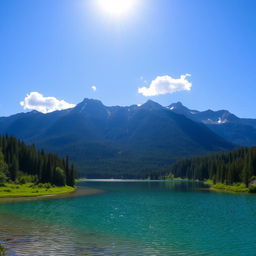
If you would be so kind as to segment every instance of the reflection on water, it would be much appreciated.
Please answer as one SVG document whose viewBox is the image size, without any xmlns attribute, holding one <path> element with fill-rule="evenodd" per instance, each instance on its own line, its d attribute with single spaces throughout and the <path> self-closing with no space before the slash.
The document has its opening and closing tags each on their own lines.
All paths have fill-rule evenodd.
<svg viewBox="0 0 256 256">
<path fill-rule="evenodd" d="M 247 195 L 216 194 L 201 190 L 202 184 L 190 182 L 84 182 L 80 185 L 107 191 L 107 193 L 92 196 L 58 200 L 18 203 L 12 203 L 0 204 L 0 240 L 5 240 L 10 248 L 10 255 L 36 255 L 91 255 L 95 256 L 106 255 L 135 256 L 159 255 L 208 256 L 255 256 L 256 248 L 256 224 L 255 220 L 256 208 L 256 197 Z"/>
<path fill-rule="evenodd" d="M 45 222 L 29 220 L 24 218 L 20 218 L 9 214 L 1 214 L 0 223 L 1 231 L 0 240 L 5 241 L 10 250 L 9 254 L 12 255 L 114 255 L 122 255 L 122 248 L 127 247 L 127 244 L 132 245 L 129 241 L 124 242 L 120 240 L 104 236 L 100 234 L 91 233 L 84 231 L 80 231 L 54 224 Z M 140 248 L 135 243 L 127 255 L 138 255 Z M 116 248 L 116 243 L 118 243 L 118 248 Z"/>
<path fill-rule="evenodd" d="M 83 256 L 88 255 L 95 256 L 108 255 L 125 256 L 123 255 L 131 256 L 135 255 L 139 256 L 148 255 L 162 255 L 160 246 L 151 242 L 147 244 L 141 244 L 132 239 L 131 240 L 127 239 L 125 241 L 117 237 L 108 236 L 98 233 L 91 233 L 79 230 L 75 230 L 61 226 L 43 222 L 30 220 L 13 216 L 9 214 L 0 214 L 0 225 L 1 229 L 0 240 L 4 241 L 9 250 L 8 253 L 9 256 L 22 255 L 26 256 L 37 255 L 72 255 Z M 176 249 L 170 246 L 168 255 L 184 255 L 184 252 Z M 166 250 L 168 246 L 165 246 L 164 250 Z"/>
</svg>

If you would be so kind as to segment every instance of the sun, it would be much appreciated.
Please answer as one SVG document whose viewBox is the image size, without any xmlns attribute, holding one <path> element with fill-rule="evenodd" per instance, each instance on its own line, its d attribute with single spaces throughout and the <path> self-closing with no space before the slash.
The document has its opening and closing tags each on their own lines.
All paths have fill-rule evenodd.
<svg viewBox="0 0 256 256">
<path fill-rule="evenodd" d="M 123 16 L 129 13 L 135 6 L 136 0 L 98 0 L 99 5 L 103 11 L 112 16 L 114 16 L 118 17 Z"/>
</svg>

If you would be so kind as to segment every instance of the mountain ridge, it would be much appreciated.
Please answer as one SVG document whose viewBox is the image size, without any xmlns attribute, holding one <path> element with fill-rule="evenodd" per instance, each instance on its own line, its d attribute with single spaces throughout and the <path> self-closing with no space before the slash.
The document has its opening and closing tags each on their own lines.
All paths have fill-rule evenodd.
<svg viewBox="0 0 256 256">
<path fill-rule="evenodd" d="M 181 114 L 197 122 L 203 123 L 214 132 L 220 136 L 233 143 L 243 146 L 256 146 L 256 119 L 244 118 L 240 118 L 235 115 L 227 110 L 220 110 L 216 111 L 210 110 L 202 111 L 192 110 L 184 106 L 181 102 L 177 102 L 166 107 L 173 112 Z"/>
<path fill-rule="evenodd" d="M 64 156 L 68 154 L 73 162 L 77 164 L 79 172 L 88 177 L 124 177 L 128 178 L 141 177 L 145 178 L 155 172 L 161 172 L 172 163 L 181 158 L 229 150 L 235 148 L 233 144 L 218 136 L 203 124 L 194 121 L 182 115 L 175 113 L 155 102 L 150 100 L 140 106 L 134 105 L 125 107 L 115 106 L 106 107 L 101 101 L 90 99 L 85 99 L 74 108 L 61 111 L 57 111 L 47 114 L 36 112 L 23 113 L 5 118 L 0 118 L 0 134 L 8 133 L 37 146 Z"/>
</svg>

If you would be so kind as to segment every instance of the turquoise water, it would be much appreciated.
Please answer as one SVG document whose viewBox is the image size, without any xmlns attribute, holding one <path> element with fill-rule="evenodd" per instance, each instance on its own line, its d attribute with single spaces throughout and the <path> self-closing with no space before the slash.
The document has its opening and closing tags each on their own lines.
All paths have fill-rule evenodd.
<svg viewBox="0 0 256 256">
<path fill-rule="evenodd" d="M 147 255 L 219 256 L 223 255 L 242 256 L 256 256 L 256 195 L 214 193 L 204 190 L 202 184 L 189 182 L 81 182 L 79 185 L 104 190 L 105 193 L 91 196 L 59 200 L 40 201 L 0 204 L 0 236 L 11 239 L 8 245 L 13 255 L 45 255 Z"/>
</svg>

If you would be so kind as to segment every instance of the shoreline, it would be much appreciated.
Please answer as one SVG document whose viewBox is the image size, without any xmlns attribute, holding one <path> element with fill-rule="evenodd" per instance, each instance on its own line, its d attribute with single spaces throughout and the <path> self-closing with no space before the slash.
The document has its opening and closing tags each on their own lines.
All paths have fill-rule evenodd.
<svg viewBox="0 0 256 256">
<path fill-rule="evenodd" d="M 21 202 L 32 201 L 52 200 L 57 199 L 65 199 L 78 197 L 85 196 L 94 195 L 104 193 L 104 191 L 96 189 L 83 187 L 76 187 L 78 188 L 74 188 L 74 190 L 69 192 L 58 194 L 54 194 L 34 196 L 30 196 L 12 197 L 6 197 L 0 198 L 0 204 L 3 203 Z"/>
<path fill-rule="evenodd" d="M 223 193 L 234 194 L 238 194 L 249 195 L 254 193 L 250 193 L 247 191 L 235 191 L 231 189 L 230 190 L 228 189 L 223 189 L 215 188 L 210 186 L 208 189 L 210 191 L 218 193 Z"/>
<path fill-rule="evenodd" d="M 85 187 L 75 187 L 73 191 L 65 193 L 59 194 L 46 195 L 27 197 L 18 197 L 0 198 L 0 206 L 1 204 L 16 203 L 21 203 L 32 202 L 50 200 L 68 199 L 81 197 L 86 196 L 91 196 L 101 194 L 105 192 L 105 191 L 97 189 Z M 15 243 L 17 236 L 8 234 L 0 233 L 0 255 L 2 255 L 1 253 L 5 252 L 7 254 L 2 254 L 5 255 L 14 255 L 14 251 L 12 249 L 10 245 L 11 243 Z M 2 249 L 1 247 L 2 244 Z"/>
<path fill-rule="evenodd" d="M 238 194 L 245 194 L 249 195 L 254 193 L 250 193 L 249 188 L 245 187 L 243 184 L 235 185 L 226 185 L 221 183 L 213 184 L 213 182 L 211 181 L 204 181 L 203 183 L 208 186 L 209 186 L 207 190 L 219 193 L 223 193 Z"/>
<path fill-rule="evenodd" d="M 39 184 L 37 185 L 33 183 L 18 184 L 12 183 L 5 183 L 0 185 L 0 198 L 11 198 L 28 197 L 32 197 L 50 195 L 54 195 L 67 193 L 71 192 L 75 190 L 75 187 L 67 186 L 55 186 L 48 183 L 43 184 Z"/>
</svg>

